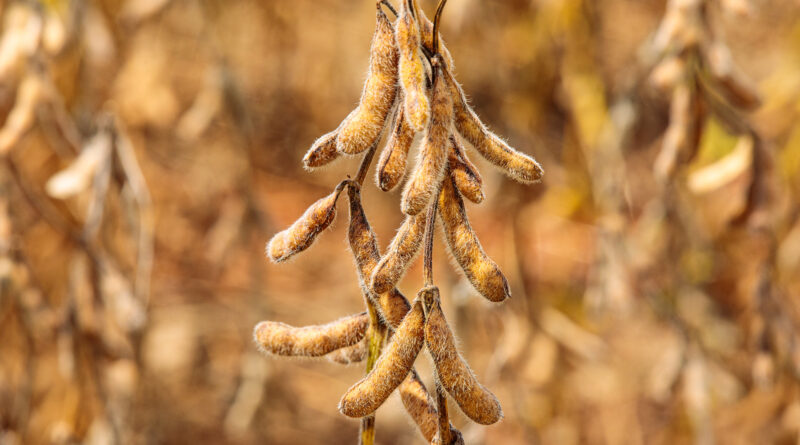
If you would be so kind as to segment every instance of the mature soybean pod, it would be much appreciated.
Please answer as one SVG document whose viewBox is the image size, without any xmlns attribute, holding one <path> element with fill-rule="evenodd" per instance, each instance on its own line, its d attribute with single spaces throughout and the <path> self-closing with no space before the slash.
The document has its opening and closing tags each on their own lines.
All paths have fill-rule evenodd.
<svg viewBox="0 0 800 445">
<path fill-rule="evenodd" d="M 357 267 L 358 276 L 363 290 L 368 297 L 377 308 L 380 314 L 392 329 L 397 328 L 410 308 L 408 300 L 393 286 L 385 292 L 375 293 L 367 283 L 380 259 L 380 255 L 376 237 L 367 219 L 361 204 L 359 189 L 352 186 L 348 190 L 350 202 L 350 223 L 348 233 L 348 239 Z"/>
<path fill-rule="evenodd" d="M 463 412 L 475 422 L 486 425 L 493 424 L 503 417 L 502 409 L 496 397 L 478 382 L 472 371 L 458 352 L 453 334 L 448 326 L 440 306 L 439 300 L 437 297 L 428 311 L 425 327 L 425 333 L 426 345 L 432 357 L 441 384 L 459 406 Z"/>
<path fill-rule="evenodd" d="M 359 105 L 342 123 L 339 129 L 337 140 L 337 150 L 342 153 L 352 155 L 360 153 L 372 146 L 379 138 L 396 98 L 398 52 L 395 44 L 394 31 L 391 23 L 378 4 L 377 13 L 377 24 L 371 47 L 370 66 Z"/>
<path fill-rule="evenodd" d="M 434 80 L 432 98 L 431 118 L 425 135 L 416 166 L 404 190 L 401 205 L 403 212 L 409 215 L 415 215 L 424 211 L 433 200 L 443 178 L 448 156 L 453 117 L 453 106 L 452 99 L 442 75 L 441 56 L 435 56 L 433 60 L 434 70 Z"/>
<path fill-rule="evenodd" d="M 321 136 L 315 141 L 303 158 L 303 164 L 306 169 L 310 170 L 324 166 L 335 160 L 339 157 L 339 153 L 336 148 L 337 142 L 338 129 Z"/>
<path fill-rule="evenodd" d="M 386 146 L 383 150 L 381 154 L 376 172 L 376 182 L 380 189 L 384 191 L 389 191 L 396 187 L 401 181 L 405 175 L 408 154 L 414 139 L 415 133 L 405 119 L 405 111 L 403 106 L 399 106 L 396 112 L 392 133 Z"/>
<path fill-rule="evenodd" d="M 348 390 L 340 401 L 339 408 L 340 412 L 350 417 L 363 417 L 375 411 L 402 382 L 411 370 L 424 342 L 424 316 L 421 301 L 417 298 L 408 314 L 397 329 L 370 373 Z"/>
<path fill-rule="evenodd" d="M 407 216 L 387 250 L 374 270 L 370 281 L 372 290 L 379 294 L 387 291 L 396 286 L 419 252 L 423 240 L 427 218 L 425 213 L 421 213 L 415 216 Z"/>
<path fill-rule="evenodd" d="M 329 353 L 324 356 L 327 360 L 336 363 L 346 365 L 362 362 L 367 356 L 368 352 L 367 344 L 364 338 L 363 340 L 354 345 L 339 349 Z"/>
<path fill-rule="evenodd" d="M 449 72 L 445 71 L 445 76 L 454 101 L 454 125 L 456 129 L 481 155 L 511 178 L 523 183 L 539 182 L 543 174 L 541 166 L 532 158 L 512 148 L 496 135 L 488 130 L 468 104 L 462 89 Z"/>
<path fill-rule="evenodd" d="M 510 296 L 510 292 L 507 281 L 495 262 L 486 255 L 469 223 L 463 201 L 455 186 L 453 179 L 448 177 L 443 183 L 442 189 L 439 197 L 439 213 L 441 217 L 444 233 L 449 249 L 468 279 L 479 293 L 489 300 L 495 302 L 500 302 Z"/>
<path fill-rule="evenodd" d="M 426 82 L 425 67 L 423 63 L 420 45 L 421 40 L 419 26 L 410 9 L 407 0 L 402 0 L 398 19 L 396 23 L 395 37 L 397 46 L 399 50 L 399 81 L 404 94 L 405 119 L 414 131 L 421 132 L 426 128 L 430 113 L 430 106 L 426 88 Z"/>
<path fill-rule="evenodd" d="M 333 222 L 336 212 L 335 205 L 346 181 L 338 185 L 333 193 L 319 200 L 310 206 L 303 215 L 288 228 L 274 236 L 267 245 L 266 250 L 267 256 L 274 262 L 281 262 L 306 249 L 313 243 L 317 236 Z"/>
<path fill-rule="evenodd" d="M 293 356 L 316 357 L 323 356 L 339 349 L 355 345 L 363 339 L 370 321 L 368 314 L 365 312 L 360 314 L 349 316 L 324 325 L 301 327 L 294 327 L 281 322 L 263 321 L 257 324 L 254 330 L 254 339 L 259 348 L 266 353 L 284 356 Z"/>
<path fill-rule="evenodd" d="M 438 412 L 435 400 L 428 392 L 425 386 L 413 368 L 398 389 L 402 402 L 407 412 L 414 421 L 423 437 L 429 442 L 433 442 L 437 436 L 438 426 Z M 457 440 L 462 436 L 451 424 L 450 426 L 451 438 L 454 438 L 453 443 L 464 443 Z"/>
<path fill-rule="evenodd" d="M 456 139 L 454 135 L 450 136 L 451 148 L 448 156 L 448 168 L 458 190 L 464 196 L 474 203 L 479 203 L 483 201 L 484 197 L 482 186 L 482 179 L 477 169 L 469 159 L 461 146 Z"/>
</svg>

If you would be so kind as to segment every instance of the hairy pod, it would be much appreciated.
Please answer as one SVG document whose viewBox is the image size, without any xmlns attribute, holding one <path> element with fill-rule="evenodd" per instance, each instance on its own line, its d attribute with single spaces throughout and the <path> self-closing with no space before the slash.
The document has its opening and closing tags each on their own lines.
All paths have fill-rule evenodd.
<svg viewBox="0 0 800 445">
<path fill-rule="evenodd" d="M 450 140 L 451 148 L 449 152 L 448 167 L 456 186 L 460 193 L 474 203 L 479 203 L 483 201 L 484 197 L 482 186 L 482 179 L 477 169 L 469 159 L 461 146 L 452 134 Z"/>
<path fill-rule="evenodd" d="M 401 206 L 403 212 L 409 215 L 415 215 L 425 210 L 435 196 L 443 177 L 448 156 L 453 115 L 453 102 L 442 75 L 441 56 L 435 56 L 433 60 L 434 66 L 439 66 L 435 71 L 432 98 L 431 117 L 416 166 L 404 190 Z"/>
<path fill-rule="evenodd" d="M 6 155 L 31 127 L 34 121 L 36 107 L 44 94 L 44 87 L 40 78 L 34 75 L 28 75 L 20 84 L 18 88 L 14 105 L 9 113 L 3 126 L 0 130 L 0 155 Z"/>
<path fill-rule="evenodd" d="M 415 132 L 420 132 L 424 130 L 429 120 L 430 106 L 427 94 L 425 69 L 420 48 L 421 39 L 419 25 L 409 9 L 407 0 L 402 0 L 395 32 L 396 43 L 399 51 L 399 71 L 398 76 L 404 95 L 403 105 L 405 110 L 405 118 Z"/>
<path fill-rule="evenodd" d="M 420 250 L 424 235 L 427 216 L 424 212 L 414 216 L 407 216 L 384 255 L 375 268 L 371 277 L 371 287 L 373 291 L 379 294 L 387 291 L 396 286 Z"/>
<path fill-rule="evenodd" d="M 544 173 L 540 165 L 532 158 L 512 148 L 496 135 L 489 131 L 469 105 L 461 87 L 455 80 L 450 73 L 445 70 L 445 76 L 454 101 L 454 126 L 464 139 L 470 143 L 483 157 L 500 169 L 508 176 L 522 183 L 530 183 L 540 181 Z"/>
<path fill-rule="evenodd" d="M 276 234 L 269 242 L 266 249 L 268 257 L 274 262 L 283 262 L 294 255 L 307 249 L 321 232 L 331 225 L 335 217 L 337 200 L 347 181 L 339 184 L 331 194 L 319 200 L 310 206 L 303 215 L 288 228 Z"/>
<path fill-rule="evenodd" d="M 441 384 L 459 406 L 464 413 L 475 422 L 486 425 L 492 424 L 500 420 L 503 416 L 502 408 L 496 397 L 478 382 L 474 374 L 457 350 L 454 337 L 448 325 L 441 309 L 437 289 L 435 297 L 428 303 L 426 299 L 427 314 L 425 328 L 425 335 L 426 345 L 432 357 Z"/>
<path fill-rule="evenodd" d="M 439 213 L 441 217 L 444 233 L 449 249 L 470 282 L 479 293 L 492 302 L 500 302 L 510 296 L 510 292 L 507 281 L 495 262 L 486 255 L 469 223 L 463 201 L 455 186 L 453 178 L 447 178 L 443 183 L 442 190 L 439 197 Z"/>
<path fill-rule="evenodd" d="M 254 330 L 254 340 L 264 353 L 286 356 L 320 357 L 342 348 L 354 345 L 363 339 L 370 321 L 368 314 L 365 312 L 360 314 L 348 316 L 324 325 L 301 327 L 294 327 L 281 322 L 263 321 L 257 324 Z"/>
<path fill-rule="evenodd" d="M 381 154 L 376 172 L 376 182 L 380 189 L 384 191 L 389 191 L 396 187 L 401 181 L 405 174 L 408 154 L 414 139 L 415 133 L 406 121 L 404 107 L 399 106 L 396 112 L 392 132 L 388 142 Z"/>
<path fill-rule="evenodd" d="M 325 355 L 324 357 L 331 362 L 346 365 L 357 363 L 359 363 L 365 360 L 368 354 L 367 340 L 363 339 L 361 341 L 353 345 L 336 350 Z"/>
<path fill-rule="evenodd" d="M 337 141 L 338 129 L 321 136 L 315 141 L 303 158 L 303 164 L 306 169 L 310 170 L 321 167 L 330 163 L 339 157 L 339 153 L 337 150 Z"/>
<path fill-rule="evenodd" d="M 371 46 L 370 67 L 359 104 L 342 123 L 339 129 L 336 145 L 339 152 L 350 155 L 354 155 L 362 152 L 372 146 L 379 138 L 396 98 L 398 51 L 395 44 L 394 31 L 391 23 L 378 4 L 376 29 Z"/>
<path fill-rule="evenodd" d="M 408 300 L 393 286 L 384 292 L 375 293 L 367 283 L 380 259 L 380 255 L 376 237 L 367 219 L 361 204 L 359 188 L 350 187 L 348 191 L 350 203 L 350 223 L 348 233 L 348 239 L 356 264 L 361 287 L 374 306 L 378 308 L 379 313 L 391 328 L 397 328 L 410 308 Z"/>
<path fill-rule="evenodd" d="M 399 393 L 403 404 L 407 412 L 413 420 L 421 433 L 427 442 L 433 442 L 437 436 L 438 426 L 438 412 L 435 400 L 428 392 L 423 383 L 413 368 L 406 378 L 397 389 Z M 461 437 L 461 434 L 451 425 L 450 427 L 451 437 Z M 453 443 L 463 443 L 463 438 L 461 442 L 456 439 Z"/>
<path fill-rule="evenodd" d="M 341 399 L 339 406 L 339 411 L 350 417 L 363 417 L 373 412 L 384 403 L 388 397 L 403 381 L 410 371 L 424 343 L 424 317 L 421 300 L 416 299 L 411 309 L 395 332 L 390 342 L 386 347 L 370 373 L 350 388 Z"/>
</svg>

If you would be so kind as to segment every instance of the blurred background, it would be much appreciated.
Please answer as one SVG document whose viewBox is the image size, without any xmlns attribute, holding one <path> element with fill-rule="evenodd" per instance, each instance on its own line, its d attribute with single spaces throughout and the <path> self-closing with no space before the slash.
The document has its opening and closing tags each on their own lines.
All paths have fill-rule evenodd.
<svg viewBox="0 0 800 445">
<path fill-rule="evenodd" d="M 320 172 L 304 172 L 301 157 L 316 138 L 336 127 L 358 101 L 367 67 L 375 10 L 371 1 L 145 0 L 2 1 L 0 49 L 0 419 L 0 444 L 158 444 L 162 443 L 323 444 L 356 442 L 359 422 L 337 413 L 338 398 L 363 375 L 363 364 L 346 367 L 322 361 L 280 359 L 258 355 L 251 338 L 253 325 L 264 318 L 296 325 L 320 324 L 362 310 L 362 297 L 345 239 L 347 210 L 313 247 L 288 264 L 273 265 L 264 258 L 264 243 L 359 166 L 357 158 L 340 161 Z M 470 151 L 484 178 L 486 201 L 467 210 L 485 250 L 508 276 L 514 298 L 492 306 L 471 290 L 437 238 L 434 273 L 461 350 L 481 380 L 502 401 L 506 419 L 491 427 L 475 426 L 453 408 L 454 421 L 470 444 L 800 444 L 800 204 L 800 4 L 795 0 L 677 0 L 449 0 L 441 32 L 455 59 L 455 72 L 483 121 L 517 148 L 536 157 L 546 171 L 543 184 L 516 185 Z M 382 193 L 370 181 L 363 193 L 366 212 L 384 248 L 402 222 L 398 192 Z M 377 441 L 382 444 L 423 443 L 395 395 L 377 412 Z M 419 263 L 411 269 L 399 289 L 412 297 L 422 284 Z M 422 357 L 417 364 L 430 388 L 430 363 Z M 419 0 L 432 18 L 434 1 Z"/>
</svg>

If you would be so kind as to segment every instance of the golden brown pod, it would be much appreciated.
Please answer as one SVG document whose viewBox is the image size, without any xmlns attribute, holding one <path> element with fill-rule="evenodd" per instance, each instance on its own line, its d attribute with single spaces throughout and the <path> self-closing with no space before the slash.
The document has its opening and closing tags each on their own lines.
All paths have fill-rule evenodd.
<svg viewBox="0 0 800 445">
<path fill-rule="evenodd" d="M 404 190 L 401 206 L 403 212 L 409 215 L 415 215 L 424 211 L 433 200 L 442 180 L 447 162 L 450 143 L 449 139 L 453 117 L 453 106 L 452 99 L 442 75 L 441 56 L 435 56 L 433 62 L 435 70 L 432 98 L 431 117 L 416 166 Z"/>
<path fill-rule="evenodd" d="M 441 384 L 459 406 L 463 412 L 475 422 L 486 425 L 492 424 L 500 420 L 503 416 L 502 408 L 496 397 L 478 382 L 474 374 L 457 350 L 454 337 L 448 325 L 441 309 L 438 294 L 438 290 L 434 288 L 435 295 L 430 304 L 426 302 L 428 307 L 425 328 L 426 345 L 432 357 Z"/>
<path fill-rule="evenodd" d="M 436 437 L 438 429 L 438 412 L 435 400 L 430 395 L 415 370 L 413 368 L 398 389 L 402 402 L 407 412 L 418 427 L 421 433 L 428 442 L 434 441 Z M 451 425 L 450 427 L 451 437 L 456 438 L 453 443 L 463 443 L 463 439 L 459 442 L 457 438 L 461 438 L 461 434 Z"/>
<path fill-rule="evenodd" d="M 350 223 L 348 233 L 348 239 L 357 267 L 358 275 L 363 291 L 378 309 L 381 316 L 391 328 L 397 328 L 410 308 L 408 300 L 393 286 L 385 292 L 375 294 L 367 283 L 380 259 L 379 250 L 376 237 L 367 219 L 361 204 L 359 189 L 352 186 L 348 190 L 350 201 Z"/>
<path fill-rule="evenodd" d="M 376 172 L 376 182 L 380 189 L 384 191 L 389 191 L 396 187 L 401 181 L 405 174 L 408 154 L 414 139 L 415 133 L 406 121 L 404 107 L 400 106 L 396 112 L 393 128 L 390 138 L 381 154 Z"/>
<path fill-rule="evenodd" d="M 339 157 L 339 153 L 336 148 L 337 142 L 338 129 L 321 136 L 315 141 L 303 158 L 303 164 L 305 168 L 310 170 L 324 166 L 335 160 Z"/>
<path fill-rule="evenodd" d="M 455 186 L 453 178 L 447 178 L 443 183 L 439 199 L 439 213 L 441 217 L 444 233 L 449 249 L 468 279 L 479 293 L 489 300 L 495 302 L 500 302 L 510 296 L 510 292 L 507 281 L 495 262 L 486 255 L 469 223 L 463 201 Z"/>
<path fill-rule="evenodd" d="M 303 327 L 294 327 L 281 322 L 263 321 L 257 324 L 254 330 L 254 338 L 256 343 L 263 352 L 283 356 L 319 357 L 330 353 L 336 350 L 354 345 L 363 339 L 369 323 L 369 315 L 365 312 L 360 314 L 348 316 L 327 324 Z"/>
<path fill-rule="evenodd" d="M 312 204 L 300 218 L 288 228 L 274 236 L 269 242 L 266 249 L 268 257 L 275 262 L 281 262 L 306 249 L 313 243 L 317 236 L 333 222 L 336 212 L 335 206 L 339 196 L 347 181 L 344 181 L 337 186 L 334 192 Z"/>
<path fill-rule="evenodd" d="M 339 411 L 350 417 L 363 417 L 375 411 L 402 382 L 409 373 L 424 343 L 424 316 L 421 302 L 418 298 L 414 303 L 411 310 L 396 330 L 391 340 L 382 353 L 371 372 L 347 391 L 341 400 L 339 406 Z"/>
<path fill-rule="evenodd" d="M 415 216 L 407 216 L 387 250 L 375 268 L 371 277 L 371 289 L 378 294 L 386 292 L 396 286 L 420 250 L 424 236 L 426 221 L 426 213 L 421 213 Z"/>
<path fill-rule="evenodd" d="M 361 339 L 363 340 L 353 345 L 336 350 L 325 355 L 324 357 L 331 362 L 346 365 L 363 362 L 366 358 L 368 353 L 366 339 Z"/>
<path fill-rule="evenodd" d="M 394 37 L 394 29 L 378 3 L 376 29 L 371 46 L 370 67 L 359 104 L 342 123 L 339 129 L 337 140 L 337 150 L 342 153 L 352 155 L 358 154 L 369 148 L 379 139 L 385 123 L 395 101 L 396 94 L 398 53 Z"/>
<path fill-rule="evenodd" d="M 452 134 L 450 138 L 451 147 L 448 160 L 448 168 L 457 188 L 461 194 L 474 203 L 479 203 L 483 201 L 484 197 L 482 185 L 482 179 L 477 169 L 469 159 L 461 146 Z"/>
<path fill-rule="evenodd" d="M 399 52 L 399 71 L 398 76 L 404 95 L 403 105 L 405 109 L 405 118 L 415 132 L 421 132 L 426 128 L 429 119 L 430 107 L 426 89 L 426 76 L 420 48 L 420 33 L 419 26 L 410 9 L 407 0 L 402 0 L 395 32 L 396 42 Z"/>
<path fill-rule="evenodd" d="M 464 139 L 468 142 L 485 158 L 500 169 L 511 178 L 523 183 L 537 182 L 541 180 L 543 173 L 541 166 L 532 158 L 512 148 L 496 135 L 489 131 L 469 105 L 461 87 L 455 80 L 450 73 L 445 70 L 445 77 L 452 95 L 454 103 L 454 126 Z"/>
</svg>

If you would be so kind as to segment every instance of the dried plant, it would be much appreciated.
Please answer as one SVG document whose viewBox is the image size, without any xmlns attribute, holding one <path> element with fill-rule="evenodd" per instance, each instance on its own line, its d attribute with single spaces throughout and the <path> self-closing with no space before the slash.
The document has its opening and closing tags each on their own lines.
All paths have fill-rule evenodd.
<svg viewBox="0 0 800 445">
<path fill-rule="evenodd" d="M 355 178 L 342 181 L 330 195 L 314 203 L 293 226 L 274 236 L 267 246 L 267 255 L 278 263 L 310 247 L 316 238 L 333 222 L 337 200 L 346 187 L 351 209 L 348 236 L 368 314 L 354 315 L 323 326 L 296 328 L 277 322 L 262 322 L 256 326 L 254 336 L 261 350 L 275 355 L 316 357 L 325 355 L 338 364 L 367 360 L 367 375 L 345 392 L 338 410 L 350 417 L 362 418 L 360 443 L 373 444 L 375 412 L 396 389 L 407 411 L 427 441 L 439 444 L 463 443 L 462 435 L 449 421 L 447 403 L 448 394 L 471 420 L 489 426 L 503 417 L 499 400 L 481 384 L 457 350 L 455 339 L 441 309 L 439 291 L 432 279 L 432 250 L 436 215 L 441 215 L 444 236 L 454 258 L 476 290 L 491 302 L 501 302 L 510 296 L 508 282 L 496 263 L 486 255 L 469 223 L 462 196 L 477 204 L 483 201 L 482 178 L 462 147 L 462 140 L 512 178 L 524 183 L 540 181 L 543 171 L 534 159 L 513 149 L 487 129 L 467 103 L 464 93 L 452 75 L 453 59 L 438 35 L 439 24 L 446 1 L 440 1 L 432 24 L 415 0 L 403 0 L 398 12 L 386 1 L 377 2 L 377 24 L 371 47 L 370 68 L 359 105 L 336 130 L 319 138 L 302 160 L 309 170 L 327 164 L 342 155 L 365 154 Z M 379 160 L 375 177 L 378 187 L 385 192 L 394 189 L 404 179 L 408 154 L 416 134 L 424 132 L 417 162 L 406 182 L 400 206 L 407 218 L 382 256 L 361 203 L 362 187 L 382 134 L 389 127 L 390 134 Z M 419 251 L 423 250 L 425 286 L 411 303 L 395 288 Z M 435 366 L 435 398 L 426 391 L 413 366 L 423 348 L 428 350 Z M 386 7 L 398 17 L 393 24 L 382 9 Z"/>
</svg>

